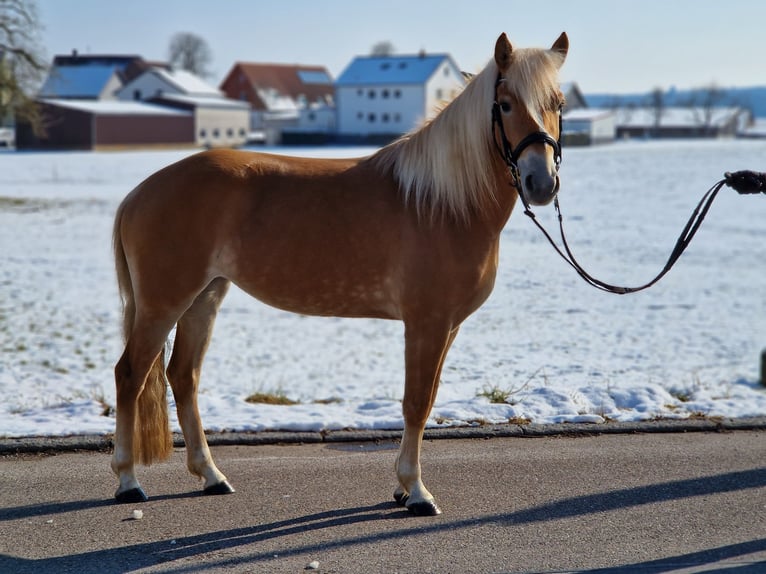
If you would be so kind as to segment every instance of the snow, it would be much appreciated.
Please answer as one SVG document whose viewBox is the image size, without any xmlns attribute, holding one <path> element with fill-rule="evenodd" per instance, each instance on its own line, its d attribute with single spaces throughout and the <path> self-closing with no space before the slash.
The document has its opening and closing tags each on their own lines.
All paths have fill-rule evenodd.
<svg viewBox="0 0 766 574">
<path fill-rule="evenodd" d="M 766 202 L 762 196 L 741 196 L 724 188 L 687 253 L 658 285 L 640 294 L 621 296 L 601 293 L 584 284 L 556 255 L 527 218 L 518 210 L 503 231 L 500 268 L 493 296 L 464 324 L 447 360 L 430 426 L 491 423 L 525 419 L 538 423 L 599 423 L 663 418 L 760 416 L 766 413 L 766 389 L 759 385 L 759 356 L 766 343 Z M 115 396 L 112 369 L 122 350 L 118 299 L 111 257 L 111 218 L 122 196 L 151 172 L 190 153 L 186 150 L 107 153 L 0 153 L 0 437 L 113 432 Z M 248 430 L 401 429 L 401 399 L 403 391 L 403 326 L 398 322 L 307 317 L 274 310 L 233 289 L 222 308 L 202 375 L 199 407 L 208 430 Z M 601 147 L 565 149 L 560 199 L 571 244 L 584 267 L 604 281 L 631 285 L 643 283 L 658 272 L 698 199 L 726 170 L 765 169 L 766 141 L 627 142 Z M 372 148 L 269 149 L 269 151 L 328 156 L 368 154 Z M 254 392 L 282 393 L 300 403 L 294 406 L 252 405 L 244 399 Z M 553 209 L 535 208 L 538 218 L 553 230 Z M 485 395 L 505 393 L 507 403 L 493 404 Z"/>
<path fill-rule="evenodd" d="M 82 111 L 95 114 L 108 115 L 151 115 L 174 116 L 182 116 L 189 115 L 189 112 L 174 109 L 154 104 L 135 101 L 103 100 L 51 99 L 45 99 L 44 102 L 60 107 Z"/>
</svg>

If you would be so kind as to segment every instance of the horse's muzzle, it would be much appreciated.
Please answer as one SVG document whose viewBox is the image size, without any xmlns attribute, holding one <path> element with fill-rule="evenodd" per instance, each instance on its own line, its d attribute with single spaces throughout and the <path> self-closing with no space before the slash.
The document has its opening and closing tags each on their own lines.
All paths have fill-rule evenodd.
<svg viewBox="0 0 766 574">
<path fill-rule="evenodd" d="M 549 163 L 544 156 L 531 156 L 528 160 L 525 156 L 519 165 L 522 192 L 525 198 L 530 205 L 537 205 L 541 206 L 549 204 L 554 199 L 560 188 L 560 181 L 558 173 L 554 166 Z"/>
</svg>

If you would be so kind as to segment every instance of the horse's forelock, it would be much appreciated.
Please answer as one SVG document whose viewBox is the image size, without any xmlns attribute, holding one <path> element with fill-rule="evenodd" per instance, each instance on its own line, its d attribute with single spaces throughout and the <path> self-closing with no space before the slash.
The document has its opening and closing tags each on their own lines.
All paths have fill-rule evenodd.
<svg viewBox="0 0 766 574">
<path fill-rule="evenodd" d="M 511 65 L 505 77 L 507 87 L 526 109 L 530 116 L 536 120 L 541 129 L 543 130 L 542 111 L 551 107 L 559 91 L 558 71 L 563 61 L 563 56 L 557 52 L 538 49 L 517 49 L 512 54 Z"/>
</svg>

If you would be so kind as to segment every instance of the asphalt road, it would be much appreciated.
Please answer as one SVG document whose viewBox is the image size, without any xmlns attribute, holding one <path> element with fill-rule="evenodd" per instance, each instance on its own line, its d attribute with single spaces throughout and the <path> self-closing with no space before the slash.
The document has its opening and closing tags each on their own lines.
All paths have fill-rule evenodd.
<svg viewBox="0 0 766 574">
<path fill-rule="evenodd" d="M 238 492 L 229 496 L 201 497 L 198 482 L 185 471 L 183 449 L 177 449 L 170 461 L 140 470 L 140 477 L 151 501 L 137 505 L 116 505 L 111 501 L 116 482 L 109 469 L 109 452 L 6 455 L 0 458 L 0 573 L 228 572 L 300 573 L 315 565 L 321 573 L 485 573 L 489 572 L 672 573 L 760 574 L 766 572 L 766 431 L 629 434 L 572 437 L 504 438 L 427 441 L 424 453 L 424 478 L 444 513 L 432 518 L 412 517 L 393 503 L 395 442 L 381 442 L 213 447 L 213 455 Z M 139 521 L 132 517 L 136 508 L 144 513 Z"/>
</svg>

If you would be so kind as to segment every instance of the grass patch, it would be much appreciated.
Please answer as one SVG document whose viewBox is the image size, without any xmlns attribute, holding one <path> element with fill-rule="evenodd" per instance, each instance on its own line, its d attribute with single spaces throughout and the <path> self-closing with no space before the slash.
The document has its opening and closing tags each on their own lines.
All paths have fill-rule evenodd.
<svg viewBox="0 0 766 574">
<path fill-rule="evenodd" d="M 489 386 L 485 384 L 481 391 L 477 393 L 477 397 L 482 397 L 488 399 L 490 403 L 497 404 L 509 403 L 509 399 L 514 393 L 514 389 L 503 389 L 496 385 Z"/>
<path fill-rule="evenodd" d="M 343 402 L 343 399 L 342 399 L 338 397 L 329 397 L 331 398 L 323 399 L 316 399 L 311 403 L 322 405 L 339 404 Z"/>
<path fill-rule="evenodd" d="M 301 403 L 288 398 L 283 391 L 279 390 L 275 392 L 256 392 L 245 398 L 245 401 L 252 404 L 286 405 L 296 405 Z"/>
<path fill-rule="evenodd" d="M 526 389 L 530 383 L 540 372 L 543 368 L 541 367 L 531 375 L 523 384 L 518 387 L 514 387 L 502 388 L 498 385 L 491 385 L 485 384 L 481 391 L 477 392 L 476 396 L 486 398 L 492 403 L 497 404 L 505 404 L 516 405 L 519 401 L 511 399 L 514 395 Z M 543 372 L 543 379 L 547 385 L 547 378 Z"/>
<path fill-rule="evenodd" d="M 517 417 L 512 417 L 508 419 L 508 423 L 511 424 L 523 426 L 531 424 L 531 419 L 525 417 L 515 416 Z"/>
</svg>

